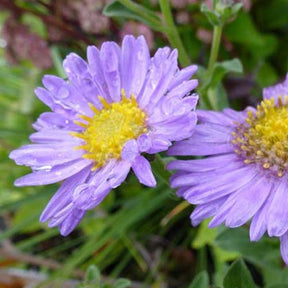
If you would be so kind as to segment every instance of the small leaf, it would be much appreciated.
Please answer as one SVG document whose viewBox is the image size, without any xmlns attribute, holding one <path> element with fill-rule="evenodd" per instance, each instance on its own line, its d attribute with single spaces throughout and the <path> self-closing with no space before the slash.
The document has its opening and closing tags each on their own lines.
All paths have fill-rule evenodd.
<svg viewBox="0 0 288 288">
<path fill-rule="evenodd" d="M 209 277 L 207 271 L 202 271 L 195 277 L 193 281 L 189 286 L 188 288 L 207 288 L 209 285 Z"/>
<path fill-rule="evenodd" d="M 206 16 L 210 23 L 214 26 L 216 26 L 220 24 L 220 21 L 218 15 L 217 16 L 216 12 L 211 11 L 206 4 L 202 4 L 201 7 L 201 12 Z"/>
<path fill-rule="evenodd" d="M 133 3 L 131 0 L 131 5 L 137 11 L 133 11 L 118 1 L 117 0 L 113 2 L 106 5 L 103 10 L 103 14 L 106 16 L 111 17 L 123 17 L 125 18 L 137 20 L 146 24 L 153 28 L 153 29 L 161 31 L 162 27 L 160 19 L 155 13 L 149 10 L 143 6 L 139 4 Z"/>
<path fill-rule="evenodd" d="M 221 233 L 217 237 L 215 241 L 216 245 L 225 250 L 232 251 L 236 251 L 251 262 L 258 265 L 263 268 L 267 267 L 272 268 L 279 267 L 281 263 L 280 261 L 279 263 L 280 255 L 278 244 L 276 239 L 265 238 L 257 242 L 250 242 L 249 237 L 248 231 L 241 227 L 236 229 L 226 229 Z"/>
<path fill-rule="evenodd" d="M 197 232 L 197 234 L 192 243 L 192 247 L 195 249 L 199 249 L 203 247 L 208 244 L 212 244 L 216 237 L 217 233 L 217 228 L 212 228 L 212 229 L 208 227 L 208 222 L 209 224 L 210 219 L 206 219 L 206 220 L 202 222 Z"/>
<path fill-rule="evenodd" d="M 89 266 L 86 272 L 85 279 L 85 281 L 89 283 L 92 282 L 96 284 L 99 284 L 101 280 L 101 275 L 99 269 L 94 265 L 90 265 L 92 266 Z"/>
<path fill-rule="evenodd" d="M 209 86 L 212 87 L 214 87 L 219 84 L 226 74 L 230 72 L 237 73 L 242 73 L 243 71 L 243 67 L 239 59 L 235 58 L 234 59 L 221 62 L 222 63 L 216 63 L 214 69 L 212 76 L 209 82 L 210 82 Z"/>
<path fill-rule="evenodd" d="M 46 38 L 47 36 L 47 31 L 46 27 L 40 17 L 34 15 L 29 13 L 30 14 L 24 14 L 22 18 L 23 25 L 24 24 L 26 24 L 32 32 L 43 38 Z"/>
<path fill-rule="evenodd" d="M 250 273 L 243 260 L 239 260 L 235 261 L 228 270 L 223 282 L 224 288 L 257 288 L 257 287 L 254 282 Z"/>
<path fill-rule="evenodd" d="M 113 286 L 113 288 L 126 288 L 130 286 L 131 285 L 131 281 L 127 279 L 118 279 Z"/>
</svg>

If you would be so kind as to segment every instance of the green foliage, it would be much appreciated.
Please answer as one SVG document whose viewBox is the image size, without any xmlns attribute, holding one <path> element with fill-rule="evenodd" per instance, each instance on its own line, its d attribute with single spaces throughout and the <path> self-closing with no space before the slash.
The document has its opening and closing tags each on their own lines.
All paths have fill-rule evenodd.
<svg viewBox="0 0 288 288">
<path fill-rule="evenodd" d="M 110 280 L 111 284 L 109 283 L 105 283 L 108 281 L 102 281 L 101 278 L 101 274 L 99 270 L 95 265 L 90 265 L 92 266 L 89 266 L 86 272 L 84 283 L 83 282 L 80 286 L 79 284 L 79 288 L 127 288 L 131 285 L 131 281 L 127 279 L 118 279 L 114 281 Z"/>
<path fill-rule="evenodd" d="M 109 17 L 122 17 L 130 19 L 134 19 L 144 23 L 148 25 L 152 28 L 156 30 L 160 30 L 161 32 L 161 22 L 159 18 L 155 13 L 141 5 L 131 2 L 133 1 L 121 0 L 116 0 L 106 5 L 106 6 L 103 11 L 103 14 Z"/>
<path fill-rule="evenodd" d="M 189 288 L 207 288 L 209 284 L 209 277 L 207 272 L 205 271 L 203 271 L 196 276 L 195 277 L 193 281 L 189 286 Z"/>
<path fill-rule="evenodd" d="M 253 281 L 251 275 L 242 259 L 235 261 L 230 267 L 224 279 L 224 288 L 232 288 L 230 287 L 237 288 L 257 288 L 257 287 Z"/>
</svg>

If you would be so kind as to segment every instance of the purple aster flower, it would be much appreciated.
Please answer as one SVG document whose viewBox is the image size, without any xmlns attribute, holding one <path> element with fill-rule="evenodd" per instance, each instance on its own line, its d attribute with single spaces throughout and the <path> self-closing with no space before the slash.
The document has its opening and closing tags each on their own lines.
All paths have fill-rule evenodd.
<svg viewBox="0 0 288 288">
<path fill-rule="evenodd" d="M 46 75 L 43 79 L 44 88 L 37 88 L 35 92 L 39 99 L 51 108 L 52 112 L 46 112 L 41 115 L 33 126 L 38 131 L 30 136 L 31 143 L 11 152 L 10 158 L 15 160 L 17 164 L 30 166 L 33 172 L 15 181 L 15 186 L 42 185 L 64 181 L 41 215 L 40 221 L 44 222 L 49 221 L 49 227 L 59 226 L 62 235 L 68 235 L 80 221 L 87 210 L 92 209 L 100 203 L 112 189 L 120 185 L 126 179 L 131 167 L 140 183 L 153 188 L 156 184 L 149 162 L 140 154 L 145 153 L 152 154 L 167 150 L 172 141 L 181 140 L 189 137 L 196 123 L 195 107 L 197 103 L 197 96 L 189 94 L 197 85 L 197 80 L 189 80 L 197 69 L 195 65 L 179 70 L 177 63 L 177 51 L 167 48 L 159 49 L 151 59 L 148 48 L 143 35 L 136 39 L 131 36 L 125 36 L 121 49 L 115 42 L 105 42 L 99 51 L 94 45 L 87 48 L 88 63 L 74 53 L 67 56 L 63 65 L 69 81 L 53 76 Z"/>
<path fill-rule="evenodd" d="M 168 150 L 170 155 L 183 155 L 208 156 L 204 158 L 191 160 L 179 160 L 169 163 L 168 169 L 179 170 L 171 177 L 171 186 L 178 189 L 177 194 L 192 204 L 198 205 L 191 215 L 192 225 L 197 225 L 206 218 L 213 217 L 208 227 L 214 227 L 224 222 L 229 227 L 239 227 L 252 218 L 250 229 L 250 240 L 255 241 L 260 239 L 267 230 L 269 236 L 279 237 L 281 242 L 281 253 L 286 264 L 288 265 L 288 199 L 287 194 L 288 178 L 288 75 L 287 73 L 286 82 L 264 89 L 263 101 L 255 108 L 250 107 L 243 111 L 238 112 L 228 108 L 221 112 L 209 111 L 198 111 L 199 126 L 197 125 L 192 136 L 187 140 L 180 141 Z"/>
</svg>

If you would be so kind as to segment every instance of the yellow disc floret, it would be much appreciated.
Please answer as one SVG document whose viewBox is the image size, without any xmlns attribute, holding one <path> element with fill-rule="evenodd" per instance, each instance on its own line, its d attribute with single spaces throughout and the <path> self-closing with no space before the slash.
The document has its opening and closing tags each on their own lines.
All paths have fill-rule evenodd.
<svg viewBox="0 0 288 288">
<path fill-rule="evenodd" d="M 275 105 L 275 98 L 265 99 L 258 105 L 255 113 L 249 111 L 245 122 L 240 124 L 238 122 L 234 132 L 232 132 L 232 142 L 236 148 L 235 152 L 243 157 L 245 163 L 258 163 L 265 169 L 269 169 L 276 175 L 282 177 L 288 166 L 288 97 L 279 97 L 277 105 Z"/>
<path fill-rule="evenodd" d="M 84 132 L 78 133 L 71 132 L 72 135 L 82 139 L 86 142 L 84 145 L 76 147 L 78 149 L 83 149 L 87 152 L 83 157 L 87 159 L 91 159 L 95 161 L 94 170 L 106 164 L 111 159 L 119 159 L 123 147 L 126 142 L 133 139 L 137 139 L 143 133 L 147 132 L 146 121 L 146 115 L 139 107 L 134 95 L 131 95 L 131 98 L 126 98 L 124 90 L 122 90 L 122 98 L 120 102 L 115 102 L 110 104 L 103 98 L 99 96 L 99 97 L 104 109 L 98 110 L 94 105 L 88 104 L 94 113 L 93 117 L 90 117 L 83 115 L 78 116 L 87 122 L 87 124 L 77 121 L 75 123 L 85 128 Z"/>
</svg>

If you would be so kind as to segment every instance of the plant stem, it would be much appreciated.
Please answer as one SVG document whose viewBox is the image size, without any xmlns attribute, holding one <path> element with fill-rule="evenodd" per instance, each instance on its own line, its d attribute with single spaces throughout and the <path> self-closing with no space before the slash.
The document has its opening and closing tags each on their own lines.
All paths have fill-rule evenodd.
<svg viewBox="0 0 288 288">
<path fill-rule="evenodd" d="M 219 25 L 214 26 L 213 35 L 213 39 L 210 56 L 208 68 L 208 73 L 209 77 L 211 75 L 213 71 L 214 65 L 218 57 L 219 48 L 221 40 L 222 30 L 223 26 L 221 24 Z"/>
<path fill-rule="evenodd" d="M 208 82 L 203 86 L 199 89 L 199 92 L 202 96 L 202 100 L 206 107 L 206 109 L 218 110 L 215 92 L 214 90 L 213 97 L 214 95 L 213 99 L 209 98 L 208 94 L 210 77 L 211 78 L 213 76 L 214 68 L 216 62 L 218 57 L 219 47 L 221 42 L 221 38 L 223 26 L 222 24 L 218 25 L 215 25 L 213 31 L 213 38 L 210 55 L 207 71 L 206 77 Z"/>
<path fill-rule="evenodd" d="M 179 55 L 179 61 L 182 66 L 187 66 L 191 64 L 190 60 L 186 52 L 180 37 L 177 29 L 174 22 L 172 14 L 170 5 L 169 0 L 159 0 L 160 5 L 164 20 L 164 30 L 166 30 L 167 36 L 170 43 L 173 47 L 178 49 Z"/>
</svg>

